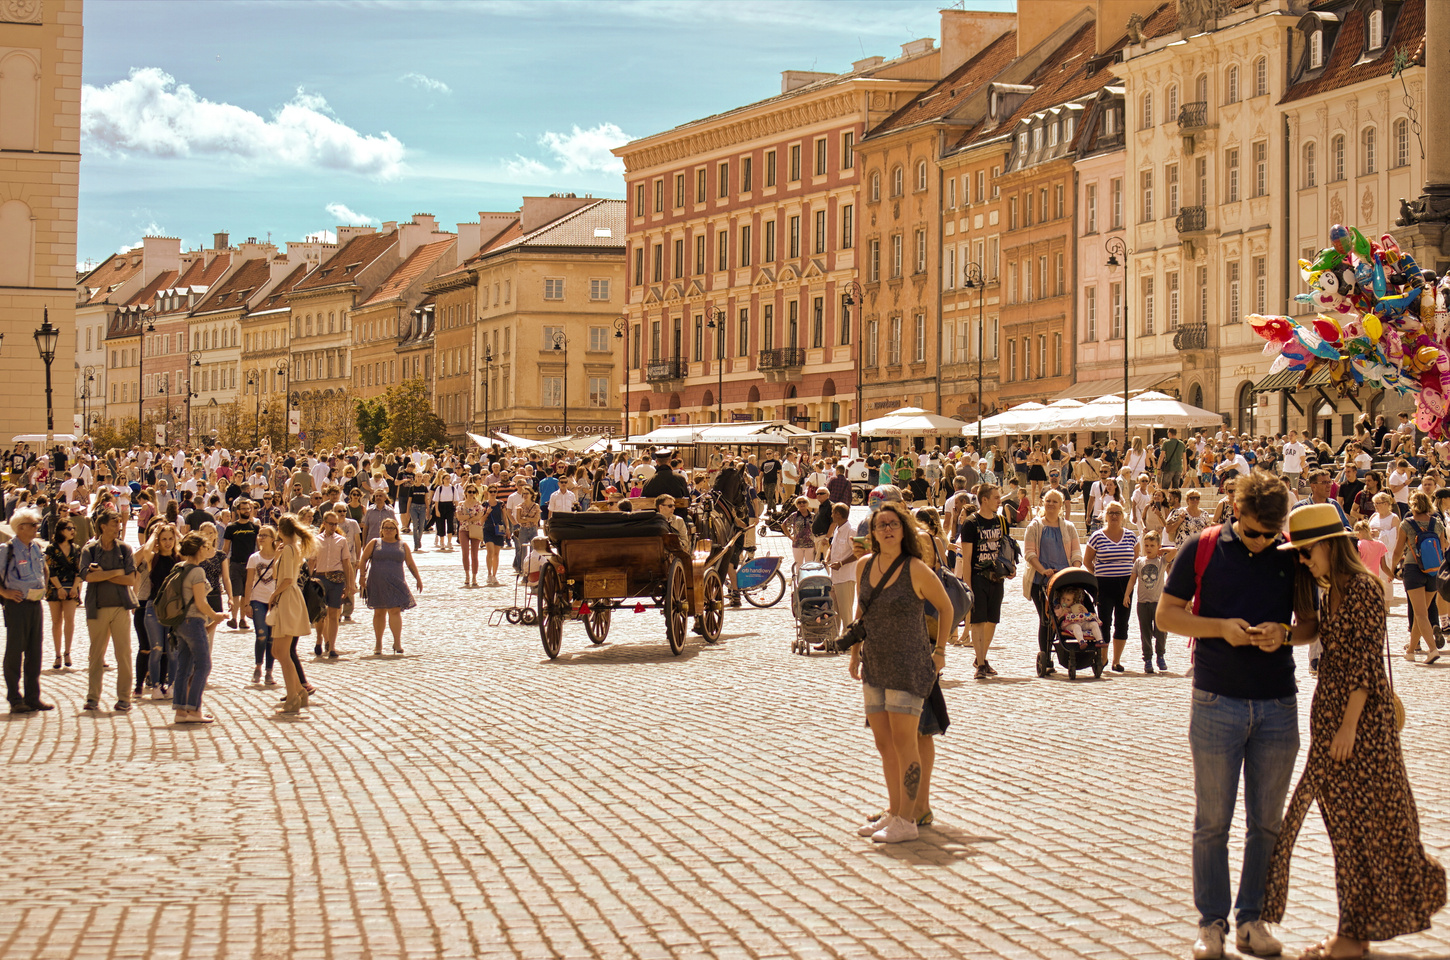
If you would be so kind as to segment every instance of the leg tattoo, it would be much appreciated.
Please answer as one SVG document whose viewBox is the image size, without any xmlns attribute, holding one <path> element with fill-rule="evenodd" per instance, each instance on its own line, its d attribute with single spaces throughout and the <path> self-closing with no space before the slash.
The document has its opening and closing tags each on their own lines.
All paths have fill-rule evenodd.
<svg viewBox="0 0 1450 960">
<path fill-rule="evenodd" d="M 907 769 L 903 778 L 903 782 L 908 798 L 914 802 L 916 798 L 921 778 L 921 767 L 919 763 L 913 762 Z"/>
</svg>

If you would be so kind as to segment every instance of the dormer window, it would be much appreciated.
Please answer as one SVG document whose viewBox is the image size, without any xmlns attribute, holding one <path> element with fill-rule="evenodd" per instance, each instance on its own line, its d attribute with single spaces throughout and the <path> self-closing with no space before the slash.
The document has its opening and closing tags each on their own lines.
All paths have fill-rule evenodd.
<svg viewBox="0 0 1450 960">
<path fill-rule="evenodd" d="M 1384 15 L 1382 10 L 1375 9 L 1369 12 L 1367 19 L 1367 49 L 1373 51 L 1381 49 L 1384 44 Z"/>
<path fill-rule="evenodd" d="M 1043 128 L 1040 126 L 1034 128 L 1032 132 L 1033 148 L 1034 152 L 1040 151 L 1042 147 L 1043 137 Z"/>
<path fill-rule="evenodd" d="M 1322 67 L 1324 59 L 1323 52 L 1323 32 L 1315 29 L 1309 36 L 1309 69 L 1313 70 Z"/>
</svg>

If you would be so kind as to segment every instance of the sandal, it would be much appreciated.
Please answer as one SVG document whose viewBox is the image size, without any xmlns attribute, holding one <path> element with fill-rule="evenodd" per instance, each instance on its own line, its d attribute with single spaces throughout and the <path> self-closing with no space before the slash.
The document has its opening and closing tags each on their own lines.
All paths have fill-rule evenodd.
<svg viewBox="0 0 1450 960">
<path fill-rule="evenodd" d="M 1332 952 L 1329 943 L 1330 938 L 1327 938 L 1309 946 L 1300 955 L 1300 960 L 1362 960 L 1368 955 L 1369 949 L 1367 945 L 1357 953 L 1351 954 L 1336 954 Z"/>
</svg>

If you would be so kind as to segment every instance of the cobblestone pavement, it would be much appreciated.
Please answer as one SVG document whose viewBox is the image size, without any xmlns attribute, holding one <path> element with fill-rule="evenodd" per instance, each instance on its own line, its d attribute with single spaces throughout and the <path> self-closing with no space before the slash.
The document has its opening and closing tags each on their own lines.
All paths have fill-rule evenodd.
<svg viewBox="0 0 1450 960">
<path fill-rule="evenodd" d="M 844 657 L 790 655 L 790 606 L 728 611 L 723 643 L 670 656 L 658 612 L 619 614 L 608 644 L 591 647 L 580 624 L 567 625 L 562 657 L 549 663 L 533 627 L 487 625 L 489 610 L 513 596 L 510 588 L 463 589 L 457 552 L 420 555 L 427 591 L 406 618 L 406 656 L 373 657 L 369 625 L 344 626 L 340 660 L 306 663 L 320 693 L 296 719 L 273 713 L 279 689 L 251 685 L 250 635 L 221 630 L 206 705 L 219 719 L 212 727 L 171 726 L 169 704 L 142 704 L 129 715 L 83 714 L 84 654 L 74 670 L 43 673 L 43 692 L 56 711 L 0 721 L 3 872 L 0 876 L 0 957 L 15 958 L 621 957 L 628 958 L 1187 957 L 1194 932 L 1188 863 L 1192 797 L 1186 738 L 1186 656 L 1175 642 L 1167 677 L 1131 672 L 1098 680 L 1032 679 L 1035 625 L 1030 606 L 1012 589 L 994 660 L 1000 679 L 973 683 L 966 650 L 952 650 L 944 685 L 954 724 L 940 744 L 931 798 L 937 822 L 915 842 L 885 848 L 855 837 L 853 828 L 883 801 L 880 773 Z M 1427 845 L 1444 860 L 1450 853 L 1450 778 L 1445 757 L 1450 662 L 1428 668 L 1397 661 L 1396 679 L 1410 715 L 1403 739 Z M 1315 814 L 1298 846 L 1286 940 L 1294 950 L 1334 927 L 1332 856 Z M 1450 957 L 1445 912 L 1436 930 L 1389 944 L 1383 957 Z M 1392 614 L 1392 644 L 1403 646 L 1404 605 Z M 1311 680 L 1300 693 L 1305 733 Z"/>
</svg>

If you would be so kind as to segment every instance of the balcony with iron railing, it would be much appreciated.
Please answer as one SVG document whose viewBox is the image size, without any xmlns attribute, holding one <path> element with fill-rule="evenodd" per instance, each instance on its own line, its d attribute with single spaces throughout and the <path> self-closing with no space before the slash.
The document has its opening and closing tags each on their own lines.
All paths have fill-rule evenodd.
<svg viewBox="0 0 1450 960">
<path fill-rule="evenodd" d="M 655 360 L 648 363 L 645 370 L 645 380 L 656 390 L 667 389 L 678 386 L 680 382 L 684 380 L 688 373 L 688 362 L 682 358 L 670 358 L 672 359 Z"/>
<path fill-rule="evenodd" d="M 1176 219 L 1176 230 L 1181 235 L 1202 233 L 1207 230 L 1207 221 L 1206 208 L 1202 206 L 1182 207 Z"/>
<path fill-rule="evenodd" d="M 1208 324 L 1204 322 L 1182 324 L 1173 336 L 1173 348 L 1178 351 L 1189 350 L 1203 350 L 1208 348 Z"/>
<path fill-rule="evenodd" d="M 805 365 L 806 355 L 805 349 L 798 347 L 763 349 L 758 356 L 757 369 L 764 375 L 767 382 L 793 381 L 801 379 L 801 368 Z"/>
<path fill-rule="evenodd" d="M 1178 118 L 1178 122 L 1182 130 L 1189 130 L 1201 128 L 1208 125 L 1208 101 L 1195 101 L 1183 104 L 1180 110 Z"/>
</svg>

